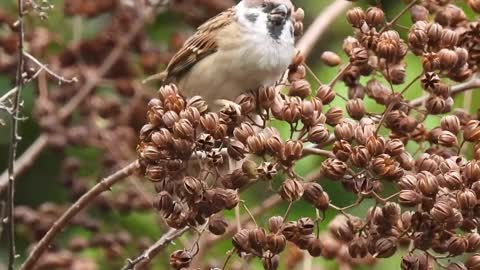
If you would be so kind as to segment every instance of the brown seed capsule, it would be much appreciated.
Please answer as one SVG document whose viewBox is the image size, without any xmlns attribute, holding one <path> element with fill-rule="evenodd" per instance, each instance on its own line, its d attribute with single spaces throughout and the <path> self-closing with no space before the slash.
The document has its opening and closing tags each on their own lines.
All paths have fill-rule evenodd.
<svg viewBox="0 0 480 270">
<path fill-rule="evenodd" d="M 350 158 L 352 162 L 355 166 L 363 168 L 367 166 L 371 159 L 371 156 L 369 152 L 366 147 L 365 147 L 361 145 L 359 146 L 355 146 L 352 150 L 352 154 L 351 152 Z"/>
<path fill-rule="evenodd" d="M 306 217 L 302 217 L 304 218 L 300 218 L 297 222 L 297 225 L 299 229 L 300 232 L 304 235 L 308 235 L 312 234 L 315 227 L 315 223 L 314 222 L 311 218 Z"/>
<path fill-rule="evenodd" d="M 369 7 L 366 12 L 366 21 L 369 26 L 373 27 L 377 27 L 383 25 L 385 21 L 385 15 L 382 9 L 375 7 Z"/>
<path fill-rule="evenodd" d="M 324 211 L 328 208 L 329 204 L 329 198 L 327 193 L 323 191 L 323 190 L 320 184 L 316 183 L 304 183 L 304 191 L 303 198 L 308 202 L 315 206 L 318 210 Z"/>
<path fill-rule="evenodd" d="M 480 178 L 480 167 L 478 163 L 474 161 L 472 161 L 465 164 L 465 165 L 462 172 L 462 175 L 465 181 L 469 183 L 473 183 L 479 180 Z"/>
<path fill-rule="evenodd" d="M 469 189 L 464 189 L 466 190 L 460 191 L 457 194 L 457 202 L 460 209 L 465 210 L 469 210 L 474 208 L 477 204 L 477 200 L 476 195 L 473 191 Z"/>
<path fill-rule="evenodd" d="M 337 158 L 343 161 L 347 161 L 349 159 L 352 152 L 352 148 L 350 144 L 347 141 L 341 140 L 340 141 L 336 141 L 333 146 L 332 151 L 336 157 Z"/>
<path fill-rule="evenodd" d="M 372 156 L 374 156 L 379 155 L 384 153 L 386 148 L 386 142 L 384 138 L 382 137 L 380 137 L 370 136 L 367 141 L 366 143 L 366 147 Z"/>
<path fill-rule="evenodd" d="M 228 224 L 224 216 L 222 215 L 216 215 L 209 218 L 208 228 L 211 233 L 215 235 L 221 235 L 225 233 L 226 229 L 228 226 Z"/>
<path fill-rule="evenodd" d="M 329 138 L 330 136 L 327 128 L 322 124 L 317 124 L 309 129 L 308 136 L 308 140 L 311 142 L 320 144 L 326 142 Z"/>
<path fill-rule="evenodd" d="M 364 258 L 366 257 L 368 253 L 368 249 L 367 247 L 368 243 L 366 239 L 365 238 L 356 236 L 353 240 L 348 243 L 348 252 L 352 258 Z"/>
<path fill-rule="evenodd" d="M 437 221 L 441 223 L 444 222 L 448 219 L 453 215 L 453 209 L 447 202 L 443 201 L 439 201 L 435 203 L 433 207 L 430 211 L 431 216 Z"/>
<path fill-rule="evenodd" d="M 393 139 L 386 142 L 386 153 L 392 156 L 398 156 L 404 153 L 405 151 L 405 147 L 402 141 L 398 139 Z"/>
<path fill-rule="evenodd" d="M 367 63 L 369 58 L 368 51 L 366 48 L 362 47 L 357 47 L 353 49 L 352 50 L 350 56 L 349 54 L 349 59 L 352 64 L 356 66 L 359 66 Z"/>
<path fill-rule="evenodd" d="M 202 97 L 198 96 L 194 96 L 189 99 L 188 99 L 186 107 L 195 107 L 200 113 L 202 115 L 207 112 L 208 108 L 208 106 L 206 102 Z"/>
<path fill-rule="evenodd" d="M 296 161 L 302 157 L 303 147 L 303 145 L 301 141 L 295 140 L 288 140 L 285 144 L 285 151 L 284 149 L 285 159 L 289 162 Z"/>
<path fill-rule="evenodd" d="M 470 270 L 480 270 L 480 254 L 474 254 L 465 261 L 465 266 Z"/>
<path fill-rule="evenodd" d="M 467 0 L 467 3 L 470 8 L 474 11 L 478 13 L 480 13 L 480 1 L 478 0 Z"/>
<path fill-rule="evenodd" d="M 348 11 L 346 15 L 347 19 L 347 20 L 353 27 L 360 28 L 365 21 L 366 17 L 366 15 L 365 13 L 361 8 L 357 7 L 356 7 L 349 10 Z"/>
<path fill-rule="evenodd" d="M 440 46 L 444 48 L 452 48 L 456 46 L 458 42 L 459 38 L 459 34 L 455 31 L 450 29 L 444 29 L 442 32 L 442 38 L 441 36 Z"/>
<path fill-rule="evenodd" d="M 235 234 L 232 239 L 232 243 L 233 245 L 238 251 L 243 252 L 249 253 L 250 249 L 249 238 L 249 230 L 247 229 L 243 229 L 235 233 Z"/>
<path fill-rule="evenodd" d="M 332 67 L 341 64 L 341 59 L 336 53 L 329 51 L 324 51 L 321 56 L 321 60 L 327 65 Z"/>
<path fill-rule="evenodd" d="M 253 154 L 259 155 L 263 155 L 266 149 L 266 141 L 265 137 L 261 134 L 257 135 L 251 136 L 246 140 L 246 145 L 249 152 Z"/>
<path fill-rule="evenodd" d="M 403 270 L 418 270 L 419 268 L 419 258 L 413 253 L 408 253 L 404 255 L 403 256 L 401 262 L 400 268 Z"/>
<path fill-rule="evenodd" d="M 190 266 L 192 259 L 192 254 L 189 252 L 185 250 L 177 250 L 172 253 L 170 257 L 170 264 L 173 268 L 178 269 L 182 269 L 187 268 Z"/>
<path fill-rule="evenodd" d="M 453 115 L 446 115 L 448 116 L 444 116 L 441 120 L 441 128 L 444 130 L 450 131 L 451 133 L 456 134 L 458 133 L 461 127 L 459 118 L 457 116 Z"/>
<path fill-rule="evenodd" d="M 452 170 L 445 173 L 443 178 L 444 178 L 445 187 L 450 188 L 448 189 L 455 190 L 460 189 L 463 183 L 462 177 L 458 171 L 457 171 Z"/>
<path fill-rule="evenodd" d="M 276 95 L 276 91 L 274 87 L 261 87 L 258 91 L 258 97 L 259 105 L 263 107 L 265 109 L 270 109 L 274 102 Z"/>
<path fill-rule="evenodd" d="M 465 253 L 465 252 L 467 248 L 468 242 L 464 237 L 452 236 L 447 243 L 447 249 L 450 255 L 455 256 L 461 255 L 461 254 Z"/>
<path fill-rule="evenodd" d="M 442 70 L 447 71 L 453 68 L 456 64 L 458 60 L 458 57 L 455 51 L 453 50 L 448 49 L 444 48 L 439 51 L 438 54 L 439 59 L 440 67 Z"/>
<path fill-rule="evenodd" d="M 333 180 L 340 180 L 345 174 L 347 169 L 347 165 L 342 161 L 337 159 L 329 158 L 322 162 L 321 166 L 321 170 L 324 174 L 324 175 Z"/>
<path fill-rule="evenodd" d="M 272 233 L 267 235 L 267 249 L 271 251 L 274 254 L 278 254 L 282 252 L 285 248 L 286 244 L 286 239 L 284 235 L 280 234 L 274 234 Z"/>
<path fill-rule="evenodd" d="M 203 129 L 208 133 L 213 135 L 217 130 L 220 124 L 220 119 L 217 113 L 210 112 L 201 117 L 200 122 Z"/>
<path fill-rule="evenodd" d="M 284 223 L 284 221 L 283 217 L 279 216 L 272 216 L 268 221 L 268 227 L 270 232 L 273 233 L 277 233 L 281 230 Z"/>
<path fill-rule="evenodd" d="M 321 256 L 323 247 L 323 243 L 322 242 L 319 238 L 313 237 L 311 239 L 310 237 L 307 247 L 307 249 L 309 253 L 312 257 L 317 257 Z"/>
<path fill-rule="evenodd" d="M 168 192 L 164 191 L 161 192 L 155 196 L 153 203 L 153 205 L 158 211 L 162 211 L 164 214 L 169 215 L 173 210 L 173 200 L 171 196 Z"/>
<path fill-rule="evenodd" d="M 326 123 L 332 126 L 334 126 L 338 124 L 343 118 L 343 111 L 341 108 L 333 106 L 333 107 L 330 108 L 325 115 L 326 117 Z"/>
<path fill-rule="evenodd" d="M 297 96 L 301 98 L 305 98 L 309 96 L 311 93 L 311 87 L 310 83 L 306 80 L 302 79 L 303 80 L 298 80 L 291 83 L 288 94 L 290 95 L 288 96 Z"/>
<path fill-rule="evenodd" d="M 476 142 L 480 141 L 480 121 L 476 120 L 471 120 L 467 122 L 463 129 L 463 135 L 465 140 L 468 141 L 472 142 Z"/>
<path fill-rule="evenodd" d="M 212 193 L 211 198 L 208 199 L 212 202 L 213 206 L 214 205 L 228 209 L 232 209 L 239 203 L 239 199 L 238 192 L 234 190 L 229 189 L 215 188 L 216 189 L 212 189 Z"/>
<path fill-rule="evenodd" d="M 173 129 L 174 135 L 177 137 L 185 139 L 189 139 L 193 138 L 194 134 L 194 129 L 192 125 L 189 120 L 185 119 L 180 119 L 179 121 L 174 124 Z"/>
<path fill-rule="evenodd" d="M 386 238 L 381 238 L 375 242 L 375 248 L 376 254 L 374 254 L 374 257 L 381 258 L 386 258 L 390 257 L 394 255 L 397 249 L 397 242 L 394 237 L 390 237 Z"/>
<path fill-rule="evenodd" d="M 355 99 L 352 99 L 347 102 L 346 107 L 348 113 L 353 119 L 360 120 L 365 114 L 365 107 L 362 99 L 357 99 L 359 98 Z"/>
<path fill-rule="evenodd" d="M 278 269 L 280 263 L 280 259 L 278 255 L 270 256 L 271 255 L 262 257 L 262 264 L 265 270 L 274 270 Z"/>
<path fill-rule="evenodd" d="M 189 176 L 188 176 L 183 179 L 183 186 L 186 193 L 190 195 L 199 195 L 202 190 L 203 186 L 201 181 L 193 177 Z"/>
<path fill-rule="evenodd" d="M 420 194 L 413 190 L 401 190 L 399 194 L 399 203 L 405 206 L 409 207 L 413 207 L 420 203 L 422 198 L 421 194 Z"/>
<path fill-rule="evenodd" d="M 266 142 L 266 145 L 268 149 L 270 152 L 278 157 L 283 158 L 285 145 L 284 144 L 280 137 L 276 135 L 269 137 Z"/>
<path fill-rule="evenodd" d="M 429 44 L 435 44 L 440 41 L 443 32 L 443 28 L 440 24 L 436 23 L 433 23 L 429 25 L 427 29 L 427 33 L 429 38 Z"/>
<path fill-rule="evenodd" d="M 458 145 L 458 141 L 456 136 L 452 132 L 445 130 L 444 130 L 440 132 L 440 133 L 437 140 L 438 140 L 438 144 L 442 146 L 449 147 L 457 146 Z"/>
<path fill-rule="evenodd" d="M 283 199 L 289 202 L 292 202 L 297 200 L 302 196 L 304 192 L 303 185 L 297 180 L 293 179 L 289 179 L 285 181 L 284 181 L 280 189 L 280 194 Z"/>
<path fill-rule="evenodd" d="M 262 253 L 262 251 L 266 245 L 266 240 L 267 242 L 265 230 L 262 228 L 258 228 L 258 227 L 249 231 L 249 244 L 251 248 L 260 253 Z"/>
<path fill-rule="evenodd" d="M 428 9 L 421 5 L 414 5 L 410 10 L 411 15 L 413 23 L 420 21 L 427 21 L 428 19 L 429 13 Z"/>
<path fill-rule="evenodd" d="M 419 173 L 416 176 L 418 180 L 418 187 L 421 192 L 426 196 L 434 196 L 438 191 L 438 184 L 436 179 L 434 175 L 431 173 L 427 171 L 423 171 Z"/>
<path fill-rule="evenodd" d="M 316 95 L 316 97 L 320 99 L 324 105 L 326 105 L 332 102 L 335 98 L 335 93 L 330 86 L 326 85 L 321 85 L 318 89 Z"/>
<path fill-rule="evenodd" d="M 335 136 L 338 140 L 342 140 L 349 141 L 352 139 L 353 139 L 354 133 L 354 127 L 353 122 L 345 120 L 344 121 L 340 121 L 335 127 L 334 132 Z"/>
</svg>

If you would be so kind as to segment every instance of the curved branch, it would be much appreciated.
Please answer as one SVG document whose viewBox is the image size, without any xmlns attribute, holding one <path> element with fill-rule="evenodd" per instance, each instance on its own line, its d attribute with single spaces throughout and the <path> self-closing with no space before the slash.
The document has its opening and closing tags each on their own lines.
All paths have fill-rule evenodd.
<svg viewBox="0 0 480 270">
<path fill-rule="evenodd" d="M 59 219 L 55 221 L 53 225 L 32 250 L 20 269 L 21 270 L 29 270 L 33 268 L 38 260 L 49 246 L 57 234 L 61 232 L 70 221 L 74 217 L 82 210 L 88 206 L 92 201 L 102 193 L 108 190 L 116 183 L 133 174 L 140 166 L 138 160 L 131 163 L 125 167 L 106 178 L 102 180 L 98 183 L 75 202 Z"/>
<path fill-rule="evenodd" d="M 452 86 L 451 91 L 451 96 L 454 96 L 460 93 L 467 91 L 472 90 L 476 88 L 480 88 L 480 74 L 475 75 L 473 78 L 466 82 L 462 83 Z M 425 95 L 418 98 L 414 99 L 409 102 L 410 106 L 417 107 L 421 105 L 428 99 L 428 95 Z"/>
<path fill-rule="evenodd" d="M 132 260 L 127 260 L 127 264 L 120 270 L 131 270 L 136 269 L 137 266 L 142 267 L 146 265 L 162 250 L 170 243 L 185 233 L 190 227 L 185 227 L 181 229 L 171 229 L 166 233 L 155 243 L 146 250 L 139 256 Z"/>
<path fill-rule="evenodd" d="M 314 21 L 309 27 L 302 37 L 298 42 L 296 46 L 306 58 L 310 54 L 316 43 L 327 30 L 330 25 L 348 8 L 353 4 L 347 1 L 335 1 L 326 8 L 318 15 Z"/>
</svg>

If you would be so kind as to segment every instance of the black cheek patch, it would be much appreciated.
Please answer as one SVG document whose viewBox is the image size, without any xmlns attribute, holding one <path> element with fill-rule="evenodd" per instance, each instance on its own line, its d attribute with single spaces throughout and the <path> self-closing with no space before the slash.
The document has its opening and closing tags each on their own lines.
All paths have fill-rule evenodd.
<svg viewBox="0 0 480 270">
<path fill-rule="evenodd" d="M 268 25 L 267 25 L 270 36 L 275 40 L 278 40 L 280 37 L 284 28 L 285 24 L 278 25 L 271 22 L 268 22 Z"/>
<path fill-rule="evenodd" d="M 253 13 L 251 14 L 247 14 L 245 15 L 246 19 L 252 23 L 255 23 L 259 15 L 257 14 L 253 14 Z"/>
</svg>

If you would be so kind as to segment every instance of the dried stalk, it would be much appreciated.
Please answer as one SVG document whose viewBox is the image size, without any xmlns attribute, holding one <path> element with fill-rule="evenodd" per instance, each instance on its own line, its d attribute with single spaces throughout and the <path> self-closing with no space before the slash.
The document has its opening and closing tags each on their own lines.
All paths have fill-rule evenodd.
<svg viewBox="0 0 480 270">
<path fill-rule="evenodd" d="M 102 78 L 123 55 L 128 46 L 133 40 L 136 35 L 143 29 L 149 18 L 153 13 L 151 8 L 149 8 L 142 12 L 140 17 L 135 23 L 130 30 L 119 42 L 96 72 L 97 76 L 93 76 L 89 77 L 85 84 L 77 93 L 59 112 L 59 117 L 61 121 L 67 119 L 88 96 L 92 92 L 96 85 L 100 82 Z M 18 161 L 23 166 L 19 166 L 14 170 L 13 175 L 17 177 L 32 165 L 41 152 L 48 146 L 48 136 L 45 134 L 41 134 L 35 141 L 20 157 Z M 8 180 L 7 172 L 4 172 L 0 177 L 0 193 L 6 187 Z"/>
<path fill-rule="evenodd" d="M 160 239 L 146 250 L 139 256 L 132 260 L 127 260 L 127 264 L 120 270 L 132 270 L 137 268 L 135 267 L 142 267 L 150 263 L 153 258 L 170 243 L 185 233 L 190 227 L 185 227 L 181 229 L 170 229 L 166 234 L 162 235 Z"/>
<path fill-rule="evenodd" d="M 21 102 L 21 95 L 24 84 L 23 78 L 24 68 L 24 57 L 23 53 L 24 49 L 24 33 L 23 10 L 23 0 L 17 0 L 18 8 L 18 32 L 19 37 L 18 48 L 18 54 L 16 78 L 16 91 L 13 95 L 11 117 L 10 141 L 9 145 L 8 166 L 8 183 L 7 206 L 7 217 L 3 220 L 7 222 L 8 255 L 8 270 L 14 270 L 14 263 L 16 255 L 15 246 L 15 235 L 14 212 L 15 178 L 14 174 L 16 155 L 18 143 L 21 139 L 18 132 Z"/>
<path fill-rule="evenodd" d="M 133 174 L 140 166 L 137 160 L 124 167 L 113 174 L 103 179 L 81 197 L 57 220 L 54 223 L 47 233 L 42 238 L 33 249 L 19 270 L 28 270 L 33 268 L 40 257 L 47 249 L 57 234 L 61 232 L 68 224 L 72 218 L 76 216 L 79 212 L 85 208 L 97 197 L 102 193 L 108 190 L 116 183 Z"/>
</svg>

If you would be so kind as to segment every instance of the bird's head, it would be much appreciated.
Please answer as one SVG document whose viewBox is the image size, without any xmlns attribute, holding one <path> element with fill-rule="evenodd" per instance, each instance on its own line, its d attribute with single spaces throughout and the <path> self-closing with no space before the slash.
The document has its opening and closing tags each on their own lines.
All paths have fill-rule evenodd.
<svg viewBox="0 0 480 270">
<path fill-rule="evenodd" d="M 249 24 L 262 28 L 266 27 L 271 36 L 276 39 L 280 38 L 284 29 L 288 28 L 288 32 L 292 26 L 291 22 L 293 9 L 293 5 L 290 0 L 242 0 L 237 6 L 237 11 L 239 11 L 240 20 L 242 20 Z"/>
</svg>

